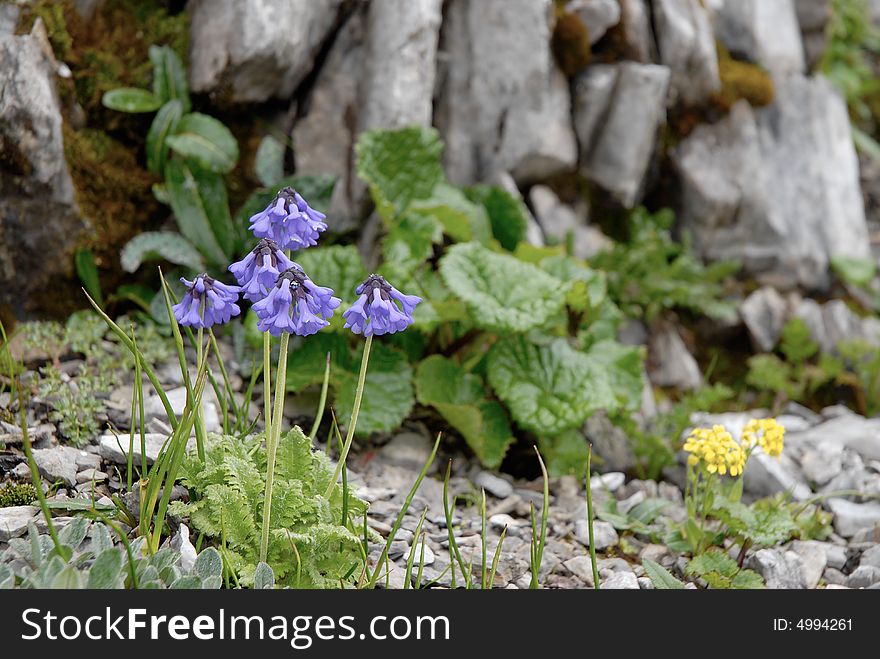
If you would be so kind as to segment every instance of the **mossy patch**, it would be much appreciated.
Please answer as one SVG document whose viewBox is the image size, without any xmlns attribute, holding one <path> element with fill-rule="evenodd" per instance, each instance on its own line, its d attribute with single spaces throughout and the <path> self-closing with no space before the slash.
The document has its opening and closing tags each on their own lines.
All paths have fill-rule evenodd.
<svg viewBox="0 0 880 659">
<path fill-rule="evenodd" d="M 551 44 L 554 55 L 562 71 L 569 77 L 576 74 L 587 66 L 591 60 L 591 45 L 587 27 L 577 15 L 557 8 L 557 18 Z"/>
<path fill-rule="evenodd" d="M 30 483 L 13 483 L 9 482 L 0 488 L 0 508 L 28 505 L 34 502 L 37 498 L 37 494 L 34 486 Z"/>
<path fill-rule="evenodd" d="M 721 89 L 713 95 L 712 101 L 721 109 L 726 112 L 740 99 L 746 99 L 753 107 L 760 107 L 772 103 L 774 96 L 774 87 L 772 79 L 768 73 L 758 65 L 733 59 L 723 48 L 719 48 L 719 73 L 721 81 Z"/>
</svg>

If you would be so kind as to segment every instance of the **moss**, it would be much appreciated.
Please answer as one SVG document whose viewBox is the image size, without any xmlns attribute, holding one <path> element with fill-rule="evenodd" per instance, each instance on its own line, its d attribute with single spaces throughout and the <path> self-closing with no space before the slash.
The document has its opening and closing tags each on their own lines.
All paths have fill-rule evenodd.
<svg viewBox="0 0 880 659">
<path fill-rule="evenodd" d="M 66 122 L 63 129 L 65 154 L 75 186 L 77 201 L 83 215 L 89 219 L 92 229 L 78 246 L 92 249 L 98 268 L 114 270 L 118 267 L 118 252 L 130 237 L 147 228 L 160 209 L 152 194 L 151 187 L 156 179 L 141 167 L 134 152 L 121 142 L 98 130 L 88 129 L 75 131 Z"/>
<path fill-rule="evenodd" d="M 37 498 L 37 494 L 34 486 L 30 483 L 8 483 L 0 488 L 0 508 L 28 505 L 34 502 Z"/>
<path fill-rule="evenodd" d="M 588 30 L 580 18 L 574 14 L 558 9 L 557 18 L 551 44 L 554 55 L 562 71 L 568 76 L 574 76 L 591 62 L 591 48 Z"/>
<path fill-rule="evenodd" d="M 772 80 L 768 73 L 757 65 L 751 63 L 733 59 L 723 48 L 719 48 L 719 73 L 721 81 L 721 90 L 713 95 L 713 102 L 720 108 L 726 112 L 740 99 L 745 99 L 753 106 L 758 107 L 770 104 L 774 98 L 774 88 Z"/>
</svg>

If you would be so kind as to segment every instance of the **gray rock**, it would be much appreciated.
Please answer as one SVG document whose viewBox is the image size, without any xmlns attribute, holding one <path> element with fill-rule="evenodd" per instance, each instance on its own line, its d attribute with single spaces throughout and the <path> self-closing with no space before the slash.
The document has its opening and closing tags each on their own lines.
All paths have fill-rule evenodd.
<svg viewBox="0 0 880 659">
<path fill-rule="evenodd" d="M 618 24 L 621 17 L 621 7 L 617 0 L 570 0 L 565 6 L 566 11 L 577 15 L 586 27 L 591 45 L 596 43 L 604 36 L 608 29 Z"/>
<path fill-rule="evenodd" d="M 795 8 L 805 53 L 807 70 L 811 70 L 820 62 L 827 46 L 828 40 L 827 26 L 832 16 L 831 0 L 795 0 Z"/>
<path fill-rule="evenodd" d="M 52 448 L 33 450 L 33 458 L 42 476 L 51 483 L 59 480 L 71 487 L 77 485 L 77 456 L 82 452 L 71 447 L 60 446 Z"/>
<path fill-rule="evenodd" d="M 703 103 L 715 92 L 721 89 L 714 34 L 709 13 L 699 0 L 653 0 L 653 18 L 661 63 L 669 67 L 672 73 L 670 95 L 672 102 L 690 105 Z"/>
<path fill-rule="evenodd" d="M 611 422 L 606 413 L 601 411 L 589 416 L 583 428 L 584 435 L 593 445 L 594 454 L 602 458 L 603 467 L 617 471 L 626 471 L 636 466 L 636 459 L 625 433 Z M 594 492 L 598 491 L 593 487 Z"/>
<path fill-rule="evenodd" d="M 107 480 L 108 476 L 107 474 L 94 468 L 89 468 L 77 473 L 76 477 L 77 483 L 84 484 L 89 484 L 93 482 L 101 482 Z"/>
<path fill-rule="evenodd" d="M 802 559 L 798 554 L 792 551 L 783 551 L 779 549 L 761 549 L 748 559 L 749 567 L 754 569 L 762 575 L 768 588 L 773 589 L 802 589 L 807 586 Z"/>
<path fill-rule="evenodd" d="M 776 458 L 759 452 L 752 455 L 749 461 L 749 467 L 744 474 L 744 490 L 758 496 L 768 496 L 782 492 L 789 492 L 794 499 L 798 501 L 806 500 L 812 496 L 812 492 L 810 488 L 804 481 L 797 466 L 791 458 L 784 453 Z"/>
<path fill-rule="evenodd" d="M 118 464 L 127 464 L 127 458 L 129 445 L 127 436 L 117 437 L 111 434 L 101 435 L 99 442 L 100 451 L 105 460 Z M 168 435 L 147 433 L 145 437 L 147 464 L 154 463 L 167 439 Z M 141 458 L 141 445 L 139 436 L 136 436 L 132 453 L 135 464 L 140 464 Z M 190 438 L 187 445 L 189 451 L 195 447 L 195 438 Z"/>
<path fill-rule="evenodd" d="M 484 489 L 492 495 L 499 499 L 504 499 L 513 494 L 514 488 L 512 484 L 507 480 L 489 472 L 485 471 L 481 471 L 474 480 L 475 485 Z"/>
<path fill-rule="evenodd" d="M 843 537 L 851 537 L 861 530 L 880 524 L 880 503 L 872 501 L 864 503 L 856 503 L 843 499 L 833 498 L 828 500 L 827 504 L 834 516 L 833 524 L 836 531 Z"/>
<path fill-rule="evenodd" d="M 842 98 L 821 75 L 808 79 L 794 74 L 776 82 L 776 102 L 756 114 L 745 101 L 737 103 L 726 118 L 715 124 L 698 126 L 674 151 L 672 158 L 682 184 L 681 220 L 694 236 L 696 250 L 707 260 L 734 258 L 742 263 L 746 271 L 780 284 L 819 287 L 826 285 L 828 260 L 834 256 L 869 257 L 864 208 L 859 189 L 858 164 L 850 136 L 849 118 Z"/>
<path fill-rule="evenodd" d="M 581 580 L 588 587 L 594 587 L 591 559 L 587 556 L 576 556 L 563 562 L 564 567 L 570 572 Z"/>
<path fill-rule="evenodd" d="M 222 428 L 219 417 L 216 399 L 213 391 L 207 391 L 203 394 L 202 403 L 202 418 L 207 432 L 216 432 Z M 144 406 L 144 415 L 145 421 L 156 419 L 167 421 L 168 417 L 161 400 L 157 395 L 145 397 Z M 166 391 L 166 396 L 175 414 L 179 417 L 183 414 L 186 404 L 187 394 L 186 387 L 180 387 Z"/>
<path fill-rule="evenodd" d="M 595 548 L 599 551 L 615 546 L 619 543 L 619 536 L 615 528 L 610 523 L 599 520 L 594 520 L 593 525 Z M 589 547 L 589 529 L 587 519 L 578 519 L 575 523 L 575 539 L 586 547 Z"/>
<path fill-rule="evenodd" d="M 620 471 L 613 471 L 604 473 L 600 475 L 595 475 L 591 476 L 591 490 L 607 490 L 614 493 L 624 485 L 625 479 L 625 474 Z"/>
<path fill-rule="evenodd" d="M 38 506 L 13 506 L 11 507 L 0 508 L 0 542 L 7 542 L 12 538 L 18 538 L 26 532 L 28 524 L 39 512 Z"/>
<path fill-rule="evenodd" d="M 404 431 L 396 435 L 385 445 L 379 450 L 379 458 L 386 464 L 410 469 L 417 473 L 423 468 L 430 456 L 432 448 L 432 442 L 427 436 L 416 432 Z"/>
<path fill-rule="evenodd" d="M 312 2 L 308 0 L 263 0 L 258 3 L 243 3 L 232 0 L 194 0 L 187 5 L 191 20 L 189 77 L 194 92 L 219 92 L 232 102 L 261 102 L 273 97 L 288 98 L 312 69 L 318 50 L 336 24 L 342 0 L 327 0 L 323 2 Z"/>
<path fill-rule="evenodd" d="M 349 227 L 354 228 L 357 211 L 351 193 L 354 185 L 353 148 L 357 138 L 357 114 L 360 103 L 358 88 L 363 72 L 366 13 L 367 5 L 360 5 L 347 19 L 335 37 L 327 57 L 315 81 L 301 115 L 294 126 L 292 134 L 297 174 L 310 175 L 332 174 L 340 178 L 334 188 L 330 211 L 335 226 L 340 230 Z"/>
<path fill-rule="evenodd" d="M 412 547 L 406 558 L 409 558 L 409 553 L 412 554 L 414 569 L 417 571 L 419 565 L 422 564 L 426 566 L 432 565 L 435 561 L 435 556 L 430 546 L 426 542 L 424 548 L 424 558 L 422 562 L 422 543 L 420 539 L 418 542 L 412 544 Z"/>
<path fill-rule="evenodd" d="M 0 35 L 0 117 L 0 161 L 4 170 L 0 188 L 0 304 L 7 304 L 20 316 L 28 303 L 39 303 L 39 297 L 47 290 L 53 277 L 70 275 L 72 246 L 86 226 L 80 216 L 71 179 L 64 154 L 61 111 L 55 83 L 57 64 L 42 21 L 37 19 L 29 35 Z M 45 216 L 45 208 L 51 208 L 51 222 L 35 222 L 33 218 Z"/>
<path fill-rule="evenodd" d="M 785 439 L 794 445 L 820 448 L 829 453 L 833 448 L 839 450 L 847 448 L 859 454 L 864 461 L 880 460 L 880 418 L 867 419 L 856 414 L 848 413 L 828 420 L 805 431 L 788 434 Z"/>
<path fill-rule="evenodd" d="M 448 63 L 437 99 L 435 121 L 446 143 L 444 158 L 448 174 L 453 183 L 462 184 L 490 178 L 498 171 L 507 171 L 520 183 L 544 178 L 573 168 L 578 155 L 570 119 L 570 96 L 566 78 L 556 67 L 549 48 L 553 8 L 548 0 L 484 0 L 480 2 L 452 0 L 445 9 L 441 49 Z"/>
<path fill-rule="evenodd" d="M 702 386 L 703 382 L 702 373 L 695 359 L 688 350 L 676 329 L 672 326 L 665 326 L 652 333 L 649 343 L 649 356 L 648 371 L 651 382 L 655 385 L 665 387 L 674 387 L 685 390 L 694 390 Z"/>
<path fill-rule="evenodd" d="M 568 244 L 570 238 L 572 248 L 570 253 L 577 258 L 588 259 L 605 249 L 610 247 L 612 243 L 597 227 L 588 225 L 575 212 L 573 208 L 561 202 L 551 188 L 541 185 L 535 185 L 530 189 L 529 194 L 533 209 L 546 237 L 551 238 L 553 244 Z"/>
<path fill-rule="evenodd" d="M 860 559 L 860 565 L 866 565 L 880 568 L 880 545 L 876 545 L 871 547 L 863 552 Z"/>
<path fill-rule="evenodd" d="M 0 6 L 0 37 L 12 36 L 15 32 L 18 23 L 20 11 L 20 7 L 12 3 L 5 3 Z"/>
<path fill-rule="evenodd" d="M 656 61 L 656 46 L 651 26 L 650 9 L 646 0 L 620 0 L 621 10 L 621 22 L 624 45 L 624 51 L 627 59 L 643 63 L 651 63 Z"/>
<path fill-rule="evenodd" d="M 618 75 L 618 67 L 610 64 L 597 64 L 587 68 L 574 79 L 572 99 L 574 126 L 581 154 L 581 162 L 585 163 L 597 140 L 599 128 L 613 97 Z"/>
<path fill-rule="evenodd" d="M 850 588 L 867 588 L 875 584 L 880 583 L 880 568 L 874 566 L 860 565 L 849 575 L 846 585 Z"/>
<path fill-rule="evenodd" d="M 826 339 L 826 343 L 823 347 L 829 352 L 835 352 L 839 343 L 861 337 L 862 331 L 862 320 L 846 304 L 843 300 L 832 300 L 822 306 L 822 315 Z"/>
<path fill-rule="evenodd" d="M 847 547 L 831 543 L 823 543 L 826 555 L 826 558 L 828 566 L 840 570 L 845 566 L 848 560 Z"/>
<path fill-rule="evenodd" d="M 827 447 L 820 446 L 817 450 L 806 450 L 800 460 L 800 465 L 805 477 L 812 483 L 820 487 L 825 485 L 840 474 L 842 469 L 842 462 L 839 448 Z"/>
<path fill-rule="evenodd" d="M 812 299 L 806 298 L 801 301 L 794 311 L 794 316 L 803 320 L 810 332 L 812 340 L 818 344 L 823 351 L 828 352 L 832 352 L 835 347 L 830 341 L 826 332 L 822 309 L 822 307 Z"/>
<path fill-rule="evenodd" d="M 592 101 L 581 98 L 580 109 L 575 114 L 575 123 L 580 125 L 585 137 L 589 131 L 593 139 L 590 144 L 581 143 L 581 171 L 585 177 L 601 186 L 625 207 L 632 207 L 640 198 L 647 169 L 655 146 L 658 129 L 665 121 L 665 100 L 670 78 L 669 68 L 662 66 L 626 62 L 614 65 L 616 70 L 614 90 L 605 109 L 591 108 Z M 579 115 L 583 112 L 599 113 L 603 118 L 591 132 L 584 127 L 592 120 Z M 601 94 L 595 103 L 602 104 Z"/>
<path fill-rule="evenodd" d="M 601 579 L 600 589 L 639 589 L 640 587 L 637 577 L 633 572 L 616 571 Z"/>
<path fill-rule="evenodd" d="M 761 352 L 771 352 L 780 338 L 785 323 L 787 312 L 787 305 L 785 300 L 773 287 L 765 286 L 750 294 L 742 303 L 739 310 L 740 315 L 749 332 L 753 342 Z"/>
<path fill-rule="evenodd" d="M 718 38 L 734 56 L 759 63 L 775 77 L 805 72 L 804 49 L 794 0 L 726 0 L 715 16 L 715 27 Z"/>
<path fill-rule="evenodd" d="M 793 541 L 790 546 L 790 550 L 800 556 L 802 562 L 803 574 L 806 583 L 806 587 L 811 589 L 816 588 L 824 572 L 827 565 L 827 556 L 826 543 L 814 541 Z"/>
<path fill-rule="evenodd" d="M 843 574 L 839 569 L 828 567 L 823 574 L 823 578 L 828 586 L 826 587 L 837 586 L 846 586 L 848 579 L 847 575 Z"/>
</svg>

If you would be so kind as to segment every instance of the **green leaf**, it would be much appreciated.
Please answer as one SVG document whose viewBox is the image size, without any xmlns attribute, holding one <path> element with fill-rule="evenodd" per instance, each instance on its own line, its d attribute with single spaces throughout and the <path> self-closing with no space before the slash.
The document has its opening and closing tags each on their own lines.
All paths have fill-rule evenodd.
<svg viewBox="0 0 880 659">
<path fill-rule="evenodd" d="M 643 559 L 642 564 L 655 589 L 684 589 L 684 584 L 673 576 L 669 571 L 657 563 L 649 559 Z"/>
<path fill-rule="evenodd" d="M 686 574 L 703 578 L 711 587 L 723 589 L 750 589 L 763 588 L 764 584 L 760 575 L 753 571 L 739 568 L 735 560 L 721 550 L 711 549 L 690 560 L 685 570 Z"/>
<path fill-rule="evenodd" d="M 99 305 L 103 306 L 103 299 L 98 271 L 92 251 L 89 249 L 81 249 L 76 251 L 75 256 L 75 265 L 77 273 L 85 288 L 89 294 Z"/>
<path fill-rule="evenodd" d="M 513 418 L 520 426 L 541 436 L 555 436 L 571 428 L 579 427 L 596 409 L 613 409 L 616 403 L 613 388 L 602 366 L 589 356 L 572 348 L 565 339 L 557 339 L 546 345 L 532 344 L 522 337 L 511 336 L 499 340 L 489 352 L 488 369 L 489 382 L 499 397 L 507 406 Z"/>
<path fill-rule="evenodd" d="M 871 283 L 875 276 L 877 271 L 877 263 L 872 259 L 841 256 L 835 256 L 831 258 L 830 264 L 833 270 L 844 282 L 858 286 L 866 287 Z"/>
<path fill-rule="evenodd" d="M 166 165 L 166 184 L 172 209 L 176 217 L 180 231 L 211 263 L 225 268 L 230 257 L 223 245 L 228 245 L 232 235 L 231 222 L 228 213 L 225 188 L 221 178 L 209 172 L 199 171 L 198 175 L 186 164 L 176 159 L 172 159 Z M 219 236 L 215 229 L 219 229 Z"/>
<path fill-rule="evenodd" d="M 258 590 L 267 589 L 274 589 L 275 585 L 275 578 L 271 567 L 263 562 L 257 564 L 254 575 L 254 583 L 253 588 Z"/>
<path fill-rule="evenodd" d="M 6 564 L 0 564 L 0 590 L 10 590 L 14 588 L 15 584 L 15 574 Z"/>
<path fill-rule="evenodd" d="M 223 568 L 223 562 L 220 553 L 212 547 L 207 547 L 198 554 L 193 565 L 193 573 L 204 583 L 209 580 L 219 582 L 222 576 Z"/>
<path fill-rule="evenodd" d="M 102 104 L 106 107 L 112 110 L 129 113 L 146 113 L 155 111 L 160 108 L 162 104 L 162 100 L 147 90 L 136 88 L 118 88 L 105 92 L 102 98 Z"/>
<path fill-rule="evenodd" d="M 48 587 L 52 589 L 79 590 L 83 588 L 83 575 L 72 565 L 66 565 L 52 580 Z"/>
<path fill-rule="evenodd" d="M 434 355 L 420 362 L 416 375 L 416 389 L 419 402 L 434 407 L 455 429 L 459 431 L 480 460 L 486 467 L 495 468 L 499 466 L 507 449 L 515 441 L 506 414 L 500 404 L 487 398 L 484 385 L 480 377 L 465 371 L 455 362 L 440 355 Z"/>
<path fill-rule="evenodd" d="M 183 116 L 178 123 L 177 132 L 166 139 L 167 143 L 173 150 L 207 170 L 219 173 L 228 173 L 235 167 L 239 153 L 236 139 L 225 125 L 215 118 L 199 113 L 190 113 Z"/>
<path fill-rule="evenodd" d="M 442 227 L 434 217 L 428 215 L 406 214 L 401 219 L 396 221 L 383 241 L 383 274 L 390 280 L 398 282 L 408 277 L 433 254 L 434 245 L 442 242 Z"/>
<path fill-rule="evenodd" d="M 558 255 L 545 258 L 540 261 L 540 267 L 546 272 L 569 285 L 569 289 L 566 298 L 567 305 L 577 311 L 583 311 L 589 308 L 597 308 L 603 301 L 607 294 L 607 282 L 603 272 L 590 269 L 585 263 L 573 257 L 565 255 Z"/>
<path fill-rule="evenodd" d="M 518 199 L 502 188 L 480 184 L 466 190 L 466 194 L 472 201 L 482 204 L 489 216 L 492 233 L 504 249 L 513 252 L 516 248 L 517 244 L 525 239 L 528 223 L 527 210 L 522 201 Z"/>
<path fill-rule="evenodd" d="M 605 340 L 593 344 L 586 354 L 592 360 L 595 365 L 607 375 L 609 384 L 616 403 L 615 409 L 627 409 L 634 410 L 640 407 L 645 383 L 643 379 L 643 364 L 641 348 L 621 344 L 615 340 Z"/>
<path fill-rule="evenodd" d="M 311 337 L 298 349 L 294 350 L 289 354 L 286 380 L 288 391 L 298 392 L 311 385 L 322 383 L 325 369 L 327 352 L 331 354 L 331 385 L 337 371 L 341 369 L 350 369 L 352 360 L 351 354 L 346 335 L 321 332 Z"/>
<path fill-rule="evenodd" d="M 127 272 L 135 272 L 145 260 L 164 260 L 177 265 L 182 265 L 196 271 L 203 271 L 204 263 L 201 256 L 191 243 L 175 232 L 159 232 L 144 232 L 131 239 L 123 248 L 120 255 L 120 259 L 123 270 Z"/>
<path fill-rule="evenodd" d="M 197 590 L 202 588 L 202 583 L 199 577 L 192 575 L 184 575 L 186 576 L 181 576 L 174 580 L 169 586 L 170 589 L 176 589 Z"/>
<path fill-rule="evenodd" d="M 361 284 L 367 275 L 358 249 L 353 245 L 340 246 L 335 245 L 326 247 L 317 247 L 301 251 L 295 254 L 295 259 L 316 284 L 332 288 L 335 295 L 349 305 L 357 299 L 355 288 Z M 341 316 L 341 308 L 333 316 Z"/>
<path fill-rule="evenodd" d="M 60 543 L 75 551 L 85 539 L 89 526 L 89 520 L 84 517 L 74 517 L 74 519 L 63 528 L 58 534 Z"/>
<path fill-rule="evenodd" d="M 411 212 L 432 217 L 443 227 L 443 232 L 458 243 L 474 240 L 486 245 L 492 238 L 491 227 L 488 215 L 484 207 L 469 200 L 462 191 L 446 183 L 441 182 L 435 188 L 428 199 L 414 201 L 409 208 Z"/>
<path fill-rule="evenodd" d="M 266 135 L 260 142 L 255 156 L 254 167 L 257 178 L 263 186 L 270 188 L 282 179 L 284 174 L 285 145 L 272 135 Z"/>
<path fill-rule="evenodd" d="M 87 586 L 88 589 L 115 589 L 122 588 L 124 583 L 123 562 L 123 556 L 121 551 L 115 548 L 111 548 L 104 551 L 98 555 L 89 571 Z"/>
<path fill-rule="evenodd" d="M 407 208 L 413 200 L 429 198 L 438 184 L 446 179 L 441 164 L 442 143 L 436 130 L 415 126 L 394 130 L 375 130 L 366 132 L 361 135 L 356 146 L 357 162 L 357 173 L 369 185 L 373 199 L 381 216 L 388 222 Z"/>
<path fill-rule="evenodd" d="M 580 478 L 586 473 L 588 450 L 587 443 L 583 435 L 576 429 L 571 429 L 552 437 L 538 437 L 538 445 L 550 475 L 555 477 L 567 475 L 574 475 Z"/>
<path fill-rule="evenodd" d="M 189 112 L 191 108 L 185 69 L 177 54 L 169 46 L 158 46 L 152 45 L 149 49 L 149 57 L 153 65 L 153 94 L 163 102 L 178 101 L 181 105 L 183 112 Z"/>
<path fill-rule="evenodd" d="M 440 273 L 447 286 L 466 303 L 476 326 L 483 329 L 502 332 L 524 332 L 541 326 L 564 306 L 566 289 L 565 284 L 536 267 L 520 261 L 512 256 L 493 252 L 476 243 L 467 243 L 452 246 L 440 262 Z"/>
<path fill-rule="evenodd" d="M 175 132 L 183 112 L 181 101 L 175 99 L 167 102 L 159 109 L 152 122 L 146 138 L 146 156 L 147 168 L 150 172 L 161 175 L 164 171 L 168 153 L 167 137 Z"/>
</svg>

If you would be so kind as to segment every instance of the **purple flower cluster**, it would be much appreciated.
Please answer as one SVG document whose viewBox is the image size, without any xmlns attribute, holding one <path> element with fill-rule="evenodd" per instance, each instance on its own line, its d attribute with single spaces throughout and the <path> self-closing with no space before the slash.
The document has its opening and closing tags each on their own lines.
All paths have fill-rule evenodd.
<svg viewBox="0 0 880 659">
<path fill-rule="evenodd" d="M 246 299 L 256 302 L 264 298 L 276 283 L 281 272 L 292 268 L 295 264 L 284 253 L 273 239 L 262 238 L 257 245 L 244 259 L 229 266 L 229 271 L 234 275 Z"/>
<path fill-rule="evenodd" d="M 334 296 L 331 289 L 315 285 L 298 265 L 294 264 L 290 268 L 281 273 L 275 285 L 264 298 L 252 306 L 258 318 L 258 329 L 278 337 L 284 332 L 305 336 L 313 334 L 329 324 L 327 320 L 342 301 Z"/>
<path fill-rule="evenodd" d="M 216 324 L 222 324 L 228 322 L 232 316 L 236 316 L 241 312 L 237 303 L 239 287 L 226 285 L 203 273 L 191 281 L 181 277 L 181 281 L 186 286 L 187 290 L 182 300 L 171 308 L 179 324 L 197 328 L 209 328 Z"/>
<path fill-rule="evenodd" d="M 419 296 L 405 295 L 389 284 L 380 275 L 372 274 L 356 289 L 359 298 L 343 315 L 346 321 L 345 327 L 350 328 L 354 333 L 366 336 L 388 334 L 402 331 L 413 322 L 412 314 L 415 308 L 422 300 Z"/>
<path fill-rule="evenodd" d="M 273 201 L 263 210 L 250 218 L 250 229 L 256 237 L 267 238 L 275 241 L 281 249 L 296 250 L 316 245 L 320 233 L 327 229 L 326 216 L 310 207 L 300 194 L 288 186 L 279 191 Z"/>
</svg>

